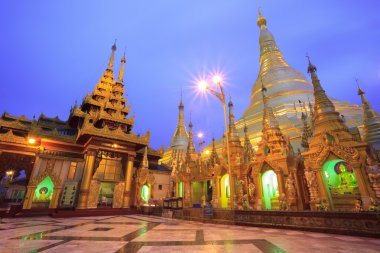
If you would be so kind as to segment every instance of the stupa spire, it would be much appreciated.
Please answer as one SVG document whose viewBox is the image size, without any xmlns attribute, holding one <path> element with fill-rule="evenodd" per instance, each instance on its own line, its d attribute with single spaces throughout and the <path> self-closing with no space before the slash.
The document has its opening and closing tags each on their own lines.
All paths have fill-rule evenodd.
<svg viewBox="0 0 380 253">
<path fill-rule="evenodd" d="M 308 73 L 310 73 L 314 90 L 314 102 L 315 100 L 314 109 L 314 123 L 315 133 L 324 132 L 326 130 L 325 126 L 332 123 L 331 121 L 335 121 L 336 123 L 340 125 L 340 128 L 346 128 L 344 125 L 342 120 L 338 112 L 336 112 L 334 105 L 328 97 L 325 92 L 316 73 L 317 69 L 315 65 L 311 63 L 310 57 L 307 56 L 309 64 L 308 67 Z"/>
<path fill-rule="evenodd" d="M 363 123 L 364 126 L 363 131 L 364 132 L 363 139 L 368 142 L 372 144 L 376 144 L 375 150 L 376 149 L 380 150 L 380 115 L 375 112 L 375 111 L 365 96 L 365 92 L 360 88 L 358 83 L 358 94 L 361 98 L 364 116 Z M 357 83 L 359 82 L 356 79 Z"/>
<path fill-rule="evenodd" d="M 125 62 L 126 64 L 126 60 L 125 51 L 121 60 L 121 64 L 118 77 L 118 81 L 119 83 L 123 83 L 124 70 Z"/>
<path fill-rule="evenodd" d="M 230 142 L 236 141 L 240 141 L 239 138 L 239 136 L 236 129 L 235 121 L 235 117 L 233 111 L 233 104 L 230 97 L 230 99 L 228 104 L 229 110 L 229 128 Z"/>
<path fill-rule="evenodd" d="M 140 169 L 147 169 L 149 168 L 148 155 L 148 148 L 146 145 L 144 149 L 143 159 L 140 166 Z"/>
<path fill-rule="evenodd" d="M 301 114 L 301 118 L 303 122 L 303 130 L 301 140 L 301 146 L 306 149 L 310 148 L 309 147 L 308 140 L 312 135 L 312 132 L 308 124 L 307 120 L 307 116 L 303 111 Z"/>
<path fill-rule="evenodd" d="M 195 153 L 196 151 L 194 142 L 193 131 L 193 125 L 190 119 L 189 128 L 189 136 L 187 150 L 187 155 L 191 155 Z"/>
<path fill-rule="evenodd" d="M 182 146 L 186 149 L 188 142 L 189 135 L 188 134 L 186 130 L 184 115 L 184 106 L 182 100 L 182 92 L 180 102 L 178 107 L 179 109 L 178 119 L 176 129 L 170 145 L 171 147 Z"/>
<path fill-rule="evenodd" d="M 220 164 L 220 160 L 216 150 L 215 143 L 215 139 L 213 136 L 212 143 L 212 148 L 209 160 L 209 164 L 211 168 L 215 166 L 216 164 Z"/>
<path fill-rule="evenodd" d="M 279 124 L 273 112 L 273 111 L 272 107 L 268 105 L 268 99 L 266 95 L 267 89 L 265 88 L 263 83 L 261 79 L 262 84 L 262 88 L 261 90 L 262 92 L 264 109 L 263 116 L 263 131 L 268 130 L 274 128 L 279 129 Z"/>
<path fill-rule="evenodd" d="M 254 154 L 254 150 L 250 141 L 248 134 L 248 128 L 245 122 L 244 127 L 244 148 L 244 162 L 247 163 L 248 163 L 253 160 Z"/>
<path fill-rule="evenodd" d="M 114 58 L 115 52 L 117 48 L 116 45 L 116 40 L 117 42 L 116 38 L 115 41 L 111 48 L 112 51 L 111 54 L 108 65 L 108 68 L 106 69 L 113 70 Z"/>
</svg>

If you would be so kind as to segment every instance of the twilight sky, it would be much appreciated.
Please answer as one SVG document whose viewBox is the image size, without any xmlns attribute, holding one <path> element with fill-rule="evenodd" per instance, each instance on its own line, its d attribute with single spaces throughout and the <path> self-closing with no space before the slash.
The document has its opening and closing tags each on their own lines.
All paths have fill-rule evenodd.
<svg viewBox="0 0 380 253">
<path fill-rule="evenodd" d="M 363 1 L 351 0 L 339 1 L 323 0 L 315 1 L 293 0 L 161 0 L 79 1 L 75 0 L 55 1 L 2 1 L 0 11 L 0 110 L 15 115 L 38 116 L 41 112 L 50 117 L 58 115 L 60 119 L 68 119 L 69 111 L 75 100 L 81 101 L 85 94 L 91 92 L 107 65 L 113 40 L 117 37 L 116 63 L 114 69 L 118 73 L 119 63 L 125 47 L 127 58 L 125 77 L 126 93 L 136 116 L 134 131 L 140 134 L 151 128 L 151 144 L 155 149 L 163 145 L 168 146 L 176 125 L 180 92 L 182 86 L 187 125 L 191 113 L 195 132 L 203 131 L 208 143 L 214 134 L 218 139 L 223 134 L 223 117 L 221 104 L 214 97 L 197 95 L 193 88 L 198 78 L 209 77 L 216 71 L 224 74 L 226 94 L 230 94 L 235 105 L 235 113 L 237 120 L 249 104 L 250 91 L 259 71 L 259 54 L 257 18 L 257 9 L 260 5 L 269 27 L 289 64 L 306 74 L 307 62 L 305 56 L 307 51 L 318 69 L 318 75 L 329 96 L 360 103 L 354 78 L 358 78 L 368 98 L 376 110 L 380 112 L 380 29 L 379 0 Z"/>
</svg>

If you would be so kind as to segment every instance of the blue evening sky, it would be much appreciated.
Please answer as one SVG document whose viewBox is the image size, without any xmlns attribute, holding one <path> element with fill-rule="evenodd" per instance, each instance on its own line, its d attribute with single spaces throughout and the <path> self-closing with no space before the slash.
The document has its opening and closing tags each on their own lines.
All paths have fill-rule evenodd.
<svg viewBox="0 0 380 253">
<path fill-rule="evenodd" d="M 370 101 L 376 109 L 380 111 L 379 91 L 380 87 L 380 2 L 376 0 L 366 1 L 349 0 L 341 1 L 321 0 L 317 1 L 289 0 L 140 0 L 106 1 L 44 1 L 2 1 L 0 11 L 0 110 L 16 115 L 24 114 L 30 118 L 41 113 L 52 117 L 57 115 L 66 121 L 70 108 L 76 100 L 81 101 L 85 94 L 91 92 L 107 65 L 113 40 L 117 37 L 117 47 L 115 69 L 118 73 L 120 59 L 125 48 L 127 57 L 125 77 L 126 93 L 136 117 L 134 131 L 140 134 L 151 128 L 151 144 L 155 149 L 162 145 L 168 146 L 176 125 L 180 92 L 182 86 L 187 125 L 191 113 L 195 131 L 203 131 L 208 143 L 214 134 L 218 139 L 223 134 L 223 118 L 221 105 L 214 97 L 197 95 L 193 88 L 197 78 L 211 76 L 216 70 L 224 74 L 227 94 L 231 94 L 235 107 L 235 113 L 237 120 L 249 104 L 250 91 L 259 71 L 259 54 L 257 18 L 257 10 L 260 5 L 269 27 L 274 35 L 280 48 L 289 64 L 306 74 L 307 62 L 304 54 L 308 52 L 317 68 L 322 84 L 329 95 L 336 98 L 360 103 L 354 78 L 358 78 Z"/>
</svg>

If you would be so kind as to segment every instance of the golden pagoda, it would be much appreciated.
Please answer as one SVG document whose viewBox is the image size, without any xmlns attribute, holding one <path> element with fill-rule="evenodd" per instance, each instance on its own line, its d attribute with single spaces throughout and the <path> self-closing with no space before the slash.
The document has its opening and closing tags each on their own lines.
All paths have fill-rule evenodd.
<svg viewBox="0 0 380 253">
<path fill-rule="evenodd" d="M 162 159 L 160 159 L 160 163 L 170 165 L 174 162 L 175 163 L 183 163 L 185 159 L 186 151 L 188 145 L 189 137 L 186 129 L 184 115 L 184 105 L 182 101 L 182 93 L 180 101 L 178 108 L 179 108 L 178 119 L 176 127 L 175 132 L 171 140 L 170 145 L 163 155 Z"/>
<path fill-rule="evenodd" d="M 304 108 L 308 110 L 304 104 L 308 101 L 313 104 L 313 93 L 312 86 L 303 74 L 291 67 L 284 58 L 282 53 L 279 48 L 272 33 L 268 30 L 266 18 L 259 12 L 257 24 L 260 30 L 259 42 L 260 48 L 260 69 L 256 80 L 252 88 L 250 99 L 250 105 L 245 111 L 242 117 L 236 123 L 237 129 L 241 138 L 244 136 L 243 131 L 246 123 L 249 129 L 248 135 L 252 143 L 256 148 L 261 138 L 261 124 L 263 109 L 263 100 L 261 94 L 261 80 L 264 82 L 267 90 L 268 105 L 273 108 L 273 111 L 278 121 L 283 134 L 289 138 L 295 150 L 301 147 L 301 139 L 304 124 L 301 118 L 301 113 Z M 357 105 L 344 101 L 332 99 L 332 101 L 339 112 L 344 115 L 348 126 L 357 126 L 362 125 L 362 113 L 361 108 Z"/>
</svg>

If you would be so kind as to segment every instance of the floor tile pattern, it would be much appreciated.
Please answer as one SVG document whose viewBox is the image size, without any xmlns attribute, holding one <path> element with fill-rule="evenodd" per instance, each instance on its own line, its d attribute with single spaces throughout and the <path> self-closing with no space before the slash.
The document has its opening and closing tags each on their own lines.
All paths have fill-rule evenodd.
<svg viewBox="0 0 380 253">
<path fill-rule="evenodd" d="M 331 252 L 356 252 L 369 253 L 380 252 L 380 239 L 348 236 L 291 230 L 236 226 L 231 226 L 219 224 L 208 224 L 165 218 L 140 215 L 122 216 L 84 217 L 64 219 L 47 217 L 4 219 L 0 224 L 0 252 L 15 253 L 58 252 L 83 253 L 132 253 L 157 252 L 161 253 L 188 252 L 196 253 L 215 252 L 230 253 L 234 252 L 243 253 L 250 252 L 255 253 L 262 252 L 266 253 L 299 252 L 313 253 L 318 252 L 324 253 Z"/>
</svg>

